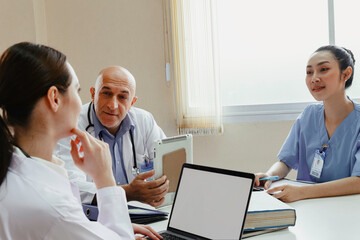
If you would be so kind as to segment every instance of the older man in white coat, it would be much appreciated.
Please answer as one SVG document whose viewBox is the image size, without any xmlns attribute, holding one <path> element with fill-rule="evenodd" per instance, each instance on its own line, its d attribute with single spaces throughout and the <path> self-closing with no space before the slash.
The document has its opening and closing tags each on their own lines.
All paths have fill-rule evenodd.
<svg viewBox="0 0 360 240">
<path fill-rule="evenodd" d="M 163 203 L 165 194 L 168 192 L 169 182 L 165 176 L 155 180 L 145 181 L 154 175 L 154 171 L 152 170 L 153 146 L 154 141 L 164 138 L 165 135 L 161 129 L 156 123 L 152 115 L 146 111 L 132 106 L 138 98 L 135 95 L 136 83 L 134 78 L 130 72 L 124 68 L 119 66 L 112 66 L 102 70 L 95 82 L 95 86 L 90 89 L 92 100 L 90 103 L 83 105 L 79 119 L 78 128 L 86 131 L 97 138 L 109 144 L 110 149 L 113 161 L 113 172 L 117 185 L 124 187 L 128 201 L 135 200 L 149 204 L 156 207 Z M 70 180 L 78 186 L 81 194 L 82 203 L 92 203 L 96 202 L 96 187 L 89 177 L 74 165 L 73 161 L 70 154 L 70 138 L 59 140 L 54 153 L 56 156 L 65 161 L 65 166 L 68 171 Z"/>
</svg>

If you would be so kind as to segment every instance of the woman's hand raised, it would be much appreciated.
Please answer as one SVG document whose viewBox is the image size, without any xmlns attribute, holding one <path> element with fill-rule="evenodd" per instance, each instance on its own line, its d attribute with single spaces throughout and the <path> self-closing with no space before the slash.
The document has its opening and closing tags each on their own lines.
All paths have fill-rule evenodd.
<svg viewBox="0 0 360 240">
<path fill-rule="evenodd" d="M 108 144 L 93 137 L 88 133 L 75 128 L 72 131 L 76 136 L 75 140 L 71 139 L 71 154 L 74 162 L 76 166 L 86 173 L 92 178 L 98 189 L 105 187 L 116 186 L 112 171 L 112 160 Z M 80 146 L 78 149 L 78 145 Z"/>
</svg>

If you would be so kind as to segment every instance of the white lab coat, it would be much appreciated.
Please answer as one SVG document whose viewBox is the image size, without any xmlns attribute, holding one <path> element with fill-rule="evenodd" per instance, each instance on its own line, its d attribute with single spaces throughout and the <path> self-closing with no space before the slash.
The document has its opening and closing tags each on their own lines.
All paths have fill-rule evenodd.
<svg viewBox="0 0 360 240">
<path fill-rule="evenodd" d="M 146 156 L 153 160 L 154 151 L 153 146 L 154 141 L 162 139 L 166 137 L 162 129 L 158 126 L 151 113 L 139 108 L 131 107 L 128 113 L 129 116 L 132 120 L 135 126 L 133 135 L 137 161 L 137 165 L 140 166 L 144 163 L 144 157 Z M 65 162 L 65 167 L 68 171 L 70 181 L 78 186 L 81 194 L 81 199 L 83 203 L 91 203 L 92 200 L 96 191 L 96 187 L 89 177 L 74 165 L 70 152 L 70 138 L 64 138 L 59 141 L 55 149 L 54 154 Z M 123 155 L 124 163 L 129 183 L 137 176 L 133 174 L 133 154 L 129 131 L 123 135 Z M 89 124 L 88 115 L 89 103 L 83 105 L 79 118 L 78 127 L 81 130 L 85 131 Z M 93 137 L 95 134 L 94 127 L 90 127 L 88 131 Z M 91 122 L 93 125 L 93 108 L 91 108 L 90 117 Z"/>
<path fill-rule="evenodd" d="M 36 240 L 43 239 L 59 240 L 66 239 L 135 239 L 134 234 L 128 213 L 125 193 L 123 189 L 118 187 L 109 187 L 101 189 L 97 192 L 99 212 L 98 222 L 90 222 L 85 216 L 79 199 L 74 194 L 70 183 L 67 178 L 45 165 L 32 158 L 27 158 L 16 153 L 13 153 L 12 161 L 5 180 L 0 187 L 0 239 L 5 240 L 32 239 Z"/>
</svg>

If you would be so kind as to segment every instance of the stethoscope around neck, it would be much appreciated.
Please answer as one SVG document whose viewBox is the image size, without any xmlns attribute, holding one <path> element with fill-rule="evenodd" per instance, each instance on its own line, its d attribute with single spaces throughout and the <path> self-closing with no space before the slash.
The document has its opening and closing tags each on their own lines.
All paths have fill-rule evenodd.
<svg viewBox="0 0 360 240">
<path fill-rule="evenodd" d="M 130 130 L 129 131 L 131 143 L 132 144 L 133 160 L 134 160 L 133 163 L 132 174 L 134 175 L 138 175 L 140 172 L 140 170 L 137 165 L 136 156 L 135 146 L 134 144 L 133 133 L 130 128 Z M 90 102 L 87 113 L 88 125 L 85 129 L 88 133 L 91 127 L 94 128 L 94 125 L 91 120 L 91 108 L 93 107 L 93 103 L 91 102 Z M 103 137 L 101 131 L 99 134 L 99 138 L 102 142 L 103 141 Z"/>
</svg>

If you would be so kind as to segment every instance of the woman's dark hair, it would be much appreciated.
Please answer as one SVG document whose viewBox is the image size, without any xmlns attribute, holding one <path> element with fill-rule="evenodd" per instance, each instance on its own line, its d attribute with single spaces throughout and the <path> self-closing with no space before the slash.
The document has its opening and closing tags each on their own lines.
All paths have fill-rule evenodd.
<svg viewBox="0 0 360 240">
<path fill-rule="evenodd" d="M 65 93 L 67 88 L 71 83 L 70 74 L 66 65 L 66 56 L 60 52 L 52 48 L 43 45 L 26 42 L 21 42 L 10 47 L 0 56 L 0 186 L 5 178 L 10 165 L 13 149 L 14 140 L 9 127 L 12 126 L 21 126 L 26 127 L 32 112 L 39 99 L 47 94 L 48 90 L 51 86 L 56 86 L 61 93 Z"/>
<path fill-rule="evenodd" d="M 343 47 L 341 47 L 334 45 L 326 45 L 328 46 L 323 46 L 317 49 L 315 52 L 326 51 L 330 51 L 338 62 L 340 67 L 341 72 L 350 66 L 352 69 L 352 74 L 345 84 L 345 88 L 349 88 L 352 84 L 354 73 L 354 69 L 355 61 L 353 53 L 349 50 Z"/>
</svg>

